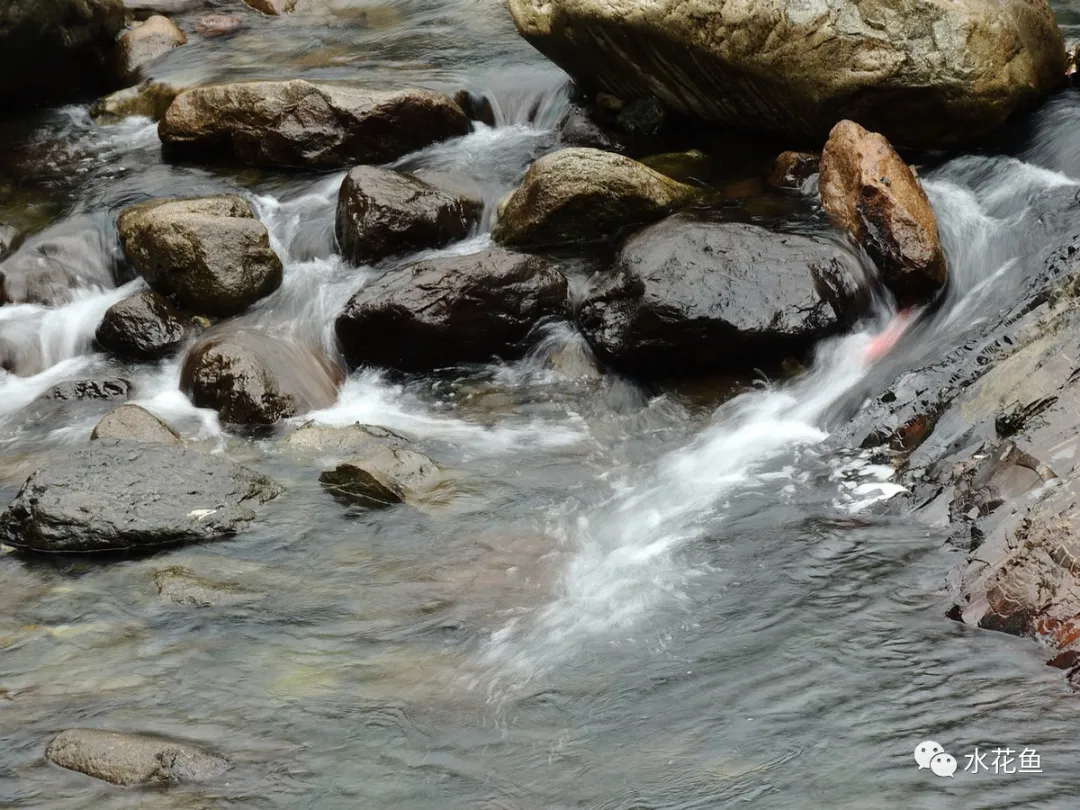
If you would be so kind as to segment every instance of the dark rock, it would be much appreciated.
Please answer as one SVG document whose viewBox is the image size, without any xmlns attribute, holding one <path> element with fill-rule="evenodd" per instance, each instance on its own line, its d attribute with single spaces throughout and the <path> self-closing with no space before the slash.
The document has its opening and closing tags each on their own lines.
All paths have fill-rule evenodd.
<svg viewBox="0 0 1080 810">
<path fill-rule="evenodd" d="M 487 96 L 475 94 L 464 89 L 454 95 L 454 100 L 470 120 L 481 122 L 490 127 L 494 127 L 496 123 L 495 113 L 491 101 Z"/>
<path fill-rule="evenodd" d="M 79 380 L 60 383 L 40 396 L 39 399 L 46 400 L 80 401 L 85 400 L 126 400 L 130 397 L 132 390 L 131 384 L 127 380 L 116 378 L 101 380 Z"/>
<path fill-rule="evenodd" d="M 368 455 L 340 464 L 335 469 L 321 473 L 319 480 L 332 494 L 350 503 L 368 508 L 383 508 L 401 503 L 418 503 L 443 481 L 443 470 L 425 455 L 406 449 L 385 447 L 374 451 Z"/>
<path fill-rule="evenodd" d="M 129 403 L 120 406 L 106 414 L 96 425 L 91 434 L 90 440 L 117 439 L 136 441 L 174 443 L 180 441 L 180 436 L 165 423 L 138 405 Z"/>
<path fill-rule="evenodd" d="M 555 127 L 561 143 L 570 146 L 593 148 L 607 151 L 620 152 L 625 151 L 625 147 L 614 134 L 600 125 L 586 109 L 578 105 L 571 104 L 560 118 Z"/>
<path fill-rule="evenodd" d="M 141 84 L 118 91 L 100 99 L 91 106 L 90 114 L 98 124 L 113 123 L 129 116 L 141 116 L 159 120 L 180 91 L 177 87 L 158 81 L 149 80 Z"/>
<path fill-rule="evenodd" d="M 714 166 L 713 158 L 700 150 L 694 149 L 683 152 L 664 153 L 640 159 L 642 164 L 668 177 L 683 183 L 695 181 L 700 183 L 707 179 Z"/>
<path fill-rule="evenodd" d="M 239 313 L 280 286 L 283 274 L 282 263 L 270 246 L 268 233 L 264 225 L 256 219 L 248 203 L 237 195 L 188 199 L 156 200 L 127 208 L 121 214 L 117 223 L 124 251 L 130 261 L 153 289 L 175 301 L 178 306 L 194 313 L 226 317 Z"/>
<path fill-rule="evenodd" d="M 95 334 L 97 342 L 107 351 L 120 358 L 138 361 L 154 361 L 174 353 L 181 347 L 193 330 L 192 322 L 174 310 L 164 296 L 151 291 L 144 291 L 115 304 L 107 310 Z"/>
<path fill-rule="evenodd" d="M 409 371 L 429 370 L 464 363 L 489 361 L 494 357 L 512 359 L 522 355 L 529 332 L 541 319 L 564 317 L 568 314 L 567 283 L 563 275 L 542 258 L 491 249 L 478 254 L 421 261 L 389 273 L 362 288 L 349 302 L 335 324 L 338 340 L 351 366 L 373 364 Z"/>
<path fill-rule="evenodd" d="M 213 38 L 230 35 L 243 28 L 243 22 L 239 17 L 225 14 L 209 14 L 197 20 L 196 30 L 202 37 Z"/>
<path fill-rule="evenodd" d="M 39 552 L 84 552 L 125 551 L 221 539 L 235 535 L 255 520 L 262 505 L 284 492 L 274 481 L 218 456 L 204 454 L 184 446 L 102 439 L 70 452 L 31 475 L 0 519 L 0 541 L 14 547 Z"/>
<path fill-rule="evenodd" d="M 616 122 L 620 128 L 629 134 L 641 136 L 658 134 L 666 121 L 667 113 L 662 102 L 653 95 L 638 98 L 623 107 L 619 112 L 616 118 Z"/>
<path fill-rule="evenodd" d="M 208 579 L 198 576 L 189 569 L 179 565 L 155 571 L 153 577 L 159 593 L 163 598 L 180 605 L 197 607 L 234 606 L 253 603 L 265 599 L 267 594 L 252 591 L 236 583 Z"/>
<path fill-rule="evenodd" d="M 89 217 L 78 217 L 61 223 L 25 240 L 17 250 L 0 263 L 0 303 L 28 303 L 55 306 L 69 303 L 80 288 L 93 287 L 108 289 L 115 287 L 116 251 L 112 235 L 106 232 L 100 219 Z"/>
<path fill-rule="evenodd" d="M 144 68 L 173 49 L 186 44 L 188 40 L 183 31 L 168 18 L 160 15 L 155 15 L 123 33 L 117 45 L 120 74 L 132 80 L 137 80 Z"/>
<path fill-rule="evenodd" d="M 124 6 L 129 13 L 133 14 L 136 19 L 145 19 L 153 15 L 169 15 L 189 12 L 201 9 L 208 5 L 208 0 L 123 0 Z"/>
<path fill-rule="evenodd" d="M 253 165 L 309 169 L 338 168 L 359 163 L 385 163 L 440 140 L 467 134 L 471 127 L 468 118 L 447 95 L 424 90 L 376 91 L 292 81 L 216 85 L 190 89 L 178 96 L 159 125 L 159 134 L 166 147 L 215 155 Z"/>
<path fill-rule="evenodd" d="M 785 151 L 777 157 L 773 170 L 769 178 L 769 184 L 777 188 L 788 189 L 800 189 L 808 179 L 819 171 L 821 155 L 812 153 L 789 151 Z"/>
<path fill-rule="evenodd" d="M 483 209 L 483 201 L 469 197 L 449 195 L 415 177 L 372 166 L 359 166 L 348 173 L 340 189 L 337 208 L 335 229 L 342 255 L 353 264 L 366 264 L 391 255 L 439 247 L 464 238 L 479 220 Z"/>
<path fill-rule="evenodd" d="M 192 744 L 144 734 L 135 734 L 89 729 L 69 729 L 58 734 L 49 744 L 45 753 L 46 758 L 55 764 L 116 785 L 143 785 L 203 782 L 218 776 L 230 767 L 229 761 L 223 757 Z"/>
<path fill-rule="evenodd" d="M 232 425 L 268 425 L 299 414 L 328 407 L 336 400 L 338 388 L 345 377 L 340 368 L 329 361 L 317 347 L 234 324 L 226 324 L 207 333 L 188 353 L 181 370 L 181 388 L 197 407 L 217 409 L 222 423 Z"/>
<path fill-rule="evenodd" d="M 680 214 L 642 230 L 626 242 L 613 269 L 596 276 L 579 310 L 580 327 L 602 362 L 645 376 L 753 369 L 758 364 L 774 364 L 790 354 L 803 355 L 813 342 L 850 324 L 862 311 L 858 283 L 862 275 L 857 259 L 838 245 L 820 238 L 772 232 L 754 225 L 738 223 L 704 223 Z"/>
</svg>

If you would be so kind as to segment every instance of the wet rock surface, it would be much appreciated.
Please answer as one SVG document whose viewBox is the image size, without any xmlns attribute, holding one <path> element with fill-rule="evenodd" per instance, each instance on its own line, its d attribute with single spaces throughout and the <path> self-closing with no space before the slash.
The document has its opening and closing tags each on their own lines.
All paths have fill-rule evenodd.
<svg viewBox="0 0 1080 810">
<path fill-rule="evenodd" d="M 382 447 L 362 456 L 349 460 L 320 475 L 319 481 L 333 495 L 352 504 L 373 509 L 384 508 L 401 503 L 419 504 L 425 494 L 430 494 L 444 479 L 443 470 L 427 456 L 405 448 Z"/>
<path fill-rule="evenodd" d="M 140 406 L 128 402 L 109 412 L 97 423 L 90 436 L 91 440 L 112 439 L 135 441 L 173 443 L 180 441 L 179 435 L 164 422 Z"/>
<path fill-rule="evenodd" d="M 266 598 L 266 594 L 250 590 L 237 583 L 204 578 L 184 566 L 174 566 L 154 571 L 153 578 L 160 596 L 175 604 L 194 607 L 235 606 L 261 601 Z"/>
<path fill-rule="evenodd" d="M 295 10 L 298 0 L 242 0 L 250 7 L 265 14 L 273 16 L 278 16 L 283 14 L 290 13 Z"/>
<path fill-rule="evenodd" d="M 26 551 L 74 553 L 136 550 L 228 538 L 255 522 L 265 504 L 282 494 L 283 489 L 271 479 L 221 457 L 204 454 L 184 446 L 102 439 L 75 450 L 33 473 L 0 518 L 0 541 Z"/>
<path fill-rule="evenodd" d="M 208 14 L 199 19 L 196 25 L 196 32 L 205 38 L 213 38 L 227 36 L 238 31 L 243 28 L 243 21 L 238 17 L 226 14 Z"/>
<path fill-rule="evenodd" d="M 179 88 L 163 82 L 149 80 L 138 85 L 118 91 L 100 99 L 91 106 L 90 113 L 99 124 L 114 123 L 129 116 L 142 116 L 157 120 L 161 118 L 179 92 Z"/>
<path fill-rule="evenodd" d="M 237 314 L 281 286 L 283 272 L 282 263 L 270 246 L 267 230 L 255 217 L 248 202 L 236 195 L 200 198 L 156 200 L 127 208 L 120 215 L 117 225 L 125 255 L 152 288 L 173 301 L 181 308 L 197 314 L 228 316 Z"/>
<path fill-rule="evenodd" d="M 385 163 L 435 142 L 468 133 L 472 127 L 464 113 L 447 95 L 423 90 L 377 91 L 316 84 L 301 80 L 278 82 L 257 82 L 220 85 L 188 89 L 176 98 L 158 127 L 163 144 L 179 154 L 204 153 L 259 166 L 323 169 L 366 163 Z"/>
<path fill-rule="evenodd" d="M 746 370 L 758 364 L 775 364 L 789 354 L 802 355 L 817 339 L 841 329 L 861 314 L 863 305 L 859 284 L 862 274 L 858 260 L 838 244 L 821 238 L 773 232 L 752 224 L 704 221 L 687 215 L 677 215 L 640 231 L 625 243 L 613 268 L 594 277 L 578 312 L 579 326 L 600 360 L 617 368 L 648 376 L 708 370 Z"/>
<path fill-rule="evenodd" d="M 52 739 L 45 751 L 46 758 L 57 765 L 117 785 L 148 785 L 204 782 L 222 774 L 230 767 L 229 761 L 223 757 L 193 744 L 150 735 L 107 731 L 95 729 L 70 729 L 62 732 Z"/>
<path fill-rule="evenodd" d="M 563 275 L 544 259 L 497 249 L 467 256 L 456 256 L 417 262 L 389 273 L 362 288 L 348 303 L 334 325 L 339 342 L 350 366 L 379 365 L 406 371 L 428 370 L 464 363 L 488 361 L 496 357 L 511 359 L 522 356 L 530 330 L 543 319 L 566 317 L 568 313 L 567 283 Z"/>
<path fill-rule="evenodd" d="M 284 447 L 291 452 L 299 454 L 321 455 L 334 457 L 361 456 L 385 447 L 403 447 L 408 443 L 408 438 L 386 428 L 374 425 L 357 424 L 341 427 L 327 426 L 309 423 L 304 425 L 285 439 Z"/>
<path fill-rule="evenodd" d="M 63 382 L 54 386 L 42 394 L 38 399 L 52 401 L 113 400 L 127 400 L 132 392 L 132 387 L 129 381 L 119 378 L 111 378 L 100 380 L 76 380 Z"/>
<path fill-rule="evenodd" d="M 777 157 L 772 171 L 769 177 L 769 182 L 773 187 L 785 189 L 801 189 L 808 179 L 819 172 L 821 155 L 813 153 L 790 151 L 785 151 Z"/>
<path fill-rule="evenodd" d="M 104 349 L 121 358 L 139 361 L 154 361 L 175 353 L 194 331 L 194 325 L 190 319 L 175 310 L 163 295 L 150 291 L 144 291 L 115 304 L 107 310 L 95 333 L 96 340 Z"/>
<path fill-rule="evenodd" d="M 117 44 L 120 75 L 132 80 L 138 80 L 144 68 L 174 48 L 187 44 L 187 36 L 173 21 L 164 16 L 154 15 L 124 33 Z"/>
<path fill-rule="evenodd" d="M 544 156 L 531 165 L 520 185 L 499 207 L 497 221 L 491 235 L 496 242 L 509 247 L 528 248 L 595 242 L 611 236 L 624 227 L 656 220 L 702 196 L 699 190 L 677 182 L 627 157 L 594 149 L 569 148 Z"/>
<path fill-rule="evenodd" d="M 344 374 L 316 347 L 296 340 L 275 336 L 260 330 L 231 324 L 209 331 L 189 352 L 182 365 L 180 387 L 197 407 L 211 408 L 217 411 L 222 422 L 229 425 L 266 426 L 296 415 L 330 406 L 335 400 Z"/>
<path fill-rule="evenodd" d="M 89 286 L 110 289 L 116 284 L 116 252 L 111 237 L 99 217 L 76 217 L 51 227 L 25 240 L 17 250 L 0 263 L 0 303 L 26 303 L 53 306 L 71 301 L 77 289 Z"/>
<path fill-rule="evenodd" d="M 336 236 L 343 256 L 355 265 L 373 262 L 391 255 L 442 246 L 464 238 L 479 221 L 484 206 L 480 199 L 444 191 L 416 177 L 377 167 L 361 166 L 350 170 L 339 191 L 335 225 Z"/>
</svg>

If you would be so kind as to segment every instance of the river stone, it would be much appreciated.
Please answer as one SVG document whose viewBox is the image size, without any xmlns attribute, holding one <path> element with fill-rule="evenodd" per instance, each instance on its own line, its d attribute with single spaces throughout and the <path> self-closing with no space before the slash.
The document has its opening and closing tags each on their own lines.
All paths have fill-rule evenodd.
<svg viewBox="0 0 1080 810">
<path fill-rule="evenodd" d="M 223 757 L 192 744 L 156 736 L 89 729 L 69 729 L 58 734 L 49 744 L 45 753 L 46 758 L 55 764 L 116 785 L 141 785 L 203 782 L 218 776 L 230 767 L 229 761 Z"/>
<path fill-rule="evenodd" d="M 778 156 L 768 179 L 770 185 L 783 189 L 801 189 L 806 182 L 811 177 L 819 172 L 821 156 L 819 154 L 794 151 L 785 151 Z"/>
<path fill-rule="evenodd" d="M 182 309 L 199 314 L 226 317 L 239 313 L 280 286 L 284 274 L 281 261 L 271 248 L 267 229 L 254 215 L 249 204 L 239 196 L 155 200 L 127 208 L 120 215 L 117 224 L 123 249 L 130 261 L 154 290 L 170 298 Z"/>
<path fill-rule="evenodd" d="M 918 179 L 882 135 L 869 132 L 852 121 L 841 121 L 834 128 L 822 154 L 819 183 L 823 207 L 835 226 L 850 233 L 866 250 L 877 266 L 882 281 L 903 305 L 924 303 L 945 285 L 947 277 L 946 261 L 934 212 Z"/>
<path fill-rule="evenodd" d="M 615 267 L 596 276 L 579 309 L 579 325 L 600 360 L 615 367 L 646 376 L 713 371 L 738 371 L 778 362 L 790 354 L 804 354 L 814 341 L 848 325 L 861 313 L 857 281 L 863 277 L 855 257 L 827 240 L 794 234 L 776 233 L 755 225 L 739 223 L 709 223 L 678 215 L 646 228 L 631 237 L 619 253 Z"/>
<path fill-rule="evenodd" d="M 239 17 L 225 14 L 208 14 L 199 19 L 196 25 L 196 32 L 205 38 L 214 38 L 228 35 L 234 33 L 243 27 L 243 22 Z"/>
<path fill-rule="evenodd" d="M 979 139 L 1003 123 L 1014 111 L 1036 101 L 1061 83 L 1065 64 L 1064 43 L 1047 0 L 889 0 L 704 0 L 700 3 L 672 3 L 665 0 L 510 0 L 509 8 L 520 33 L 588 90 L 603 90 L 625 100 L 651 94 L 678 113 L 721 124 L 823 140 L 837 120 L 855 119 L 901 146 L 932 147 Z"/>
<path fill-rule="evenodd" d="M 116 285 L 116 253 L 112 238 L 104 229 L 102 221 L 92 217 L 77 217 L 51 227 L 25 240 L 19 248 L 0 263 L 0 303 L 25 303 L 57 306 L 71 302 L 79 290 L 85 288 L 111 289 Z"/>
<path fill-rule="evenodd" d="M 627 226 L 656 220 L 700 196 L 698 189 L 677 182 L 627 157 L 595 149 L 574 147 L 544 156 L 532 164 L 519 187 L 501 203 L 492 236 L 496 242 L 510 247 L 529 248 L 600 241 Z"/>
<path fill-rule="evenodd" d="M 300 453 L 338 457 L 361 456 L 383 447 L 402 447 L 408 442 L 408 438 L 381 426 L 356 424 L 340 427 L 326 426 L 308 422 L 285 439 L 284 446 L 291 451 Z"/>
<path fill-rule="evenodd" d="M 439 247 L 464 238 L 479 221 L 483 208 L 482 200 L 461 194 L 456 195 L 445 192 L 415 177 L 390 170 L 371 166 L 359 166 L 349 171 L 339 191 L 335 227 L 337 239 L 343 256 L 355 265 L 370 263 L 391 255 Z"/>
<path fill-rule="evenodd" d="M 338 168 L 359 163 L 385 163 L 441 140 L 469 133 L 472 125 L 458 106 L 445 94 L 416 89 L 382 91 L 314 84 L 301 80 L 226 84 L 189 89 L 178 95 L 159 125 L 159 134 L 166 147 L 207 153 L 253 165 L 308 169 Z"/>
<path fill-rule="evenodd" d="M 188 568 L 180 565 L 154 571 L 153 577 L 159 593 L 164 598 L 177 604 L 196 607 L 233 606 L 256 602 L 265 598 L 266 594 L 249 590 L 238 584 L 232 582 L 212 580 L 198 576 Z"/>
<path fill-rule="evenodd" d="M 201 9 L 208 5 L 208 0 L 124 0 L 124 5 L 127 11 L 131 12 L 137 19 L 145 19 L 149 16 L 159 14 L 175 14 L 193 11 Z"/>
<path fill-rule="evenodd" d="M 120 358 L 138 361 L 154 361 L 174 353 L 181 347 L 193 329 L 193 323 L 173 309 L 166 298 L 158 293 L 150 291 L 142 291 L 117 303 L 107 310 L 95 334 L 96 341 L 107 351 Z"/>
<path fill-rule="evenodd" d="M 338 341 L 350 365 L 383 365 L 405 371 L 431 370 L 461 363 L 485 362 L 497 357 L 512 359 L 522 356 L 530 330 L 542 319 L 566 317 L 569 313 L 566 278 L 544 259 L 495 249 L 467 256 L 451 256 L 417 262 L 389 273 L 362 288 L 349 302 L 335 324 Z"/>
<path fill-rule="evenodd" d="M 116 38 L 124 26 L 124 8 L 121 0 L 32 0 L 32 2 L 0 2 L 0 106 L 4 107 L 14 102 L 40 103 L 44 100 L 65 98 L 82 91 L 101 89 L 112 81 L 112 60 Z"/>
<path fill-rule="evenodd" d="M 139 116 L 159 120 L 180 91 L 177 87 L 159 81 L 149 80 L 137 85 L 123 89 L 100 99 L 91 106 L 90 114 L 98 124 L 114 123 L 126 117 Z"/>
<path fill-rule="evenodd" d="M 117 47 L 121 74 L 130 78 L 137 78 L 142 70 L 152 62 L 170 51 L 187 43 L 187 35 L 169 18 L 156 14 L 136 26 L 127 30 L 120 38 Z"/>
<path fill-rule="evenodd" d="M 318 348 L 293 340 L 233 324 L 226 324 L 207 333 L 188 353 L 181 368 L 181 389 L 197 407 L 217 410 L 222 423 L 230 425 L 268 425 L 306 412 L 323 409 L 333 404 L 344 376 L 340 368 L 328 360 Z"/>
<path fill-rule="evenodd" d="M 326 489 L 336 496 L 351 503 L 368 508 L 383 508 L 402 503 L 417 503 L 439 485 L 443 479 L 443 470 L 428 457 L 409 449 L 386 447 L 375 450 L 367 455 L 340 464 L 335 469 L 323 472 L 319 479 Z"/>
<path fill-rule="evenodd" d="M 90 440 L 119 439 L 135 441 L 173 443 L 181 441 L 179 435 L 164 422 L 140 406 L 130 403 L 126 403 L 109 412 L 97 423 L 90 436 Z"/>
<path fill-rule="evenodd" d="M 41 395 L 38 399 L 51 401 L 126 400 L 131 395 L 132 387 L 129 381 L 119 378 L 111 378 L 100 380 L 78 380 L 66 381 L 58 384 Z"/>
<path fill-rule="evenodd" d="M 265 14 L 275 16 L 293 12 L 297 6 L 298 0 L 242 0 L 250 7 Z"/>
<path fill-rule="evenodd" d="M 260 507 L 284 492 L 276 482 L 219 456 L 205 454 L 184 446 L 102 439 L 71 451 L 32 474 L 0 518 L 0 543 L 36 552 L 83 552 L 126 551 L 227 538 L 246 528 L 259 515 Z"/>
</svg>

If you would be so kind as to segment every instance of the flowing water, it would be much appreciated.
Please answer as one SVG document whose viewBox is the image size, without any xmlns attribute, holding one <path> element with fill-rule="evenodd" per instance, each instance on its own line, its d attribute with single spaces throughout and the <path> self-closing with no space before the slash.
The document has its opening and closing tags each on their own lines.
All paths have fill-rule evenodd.
<svg viewBox="0 0 1080 810">
<path fill-rule="evenodd" d="M 922 167 L 955 278 L 948 301 L 919 334 L 882 363 L 868 365 L 864 349 L 894 313 L 883 301 L 854 333 L 823 344 L 808 372 L 790 381 L 759 381 L 726 403 L 713 391 L 645 388 L 596 371 L 570 324 L 547 325 L 524 361 L 401 380 L 369 370 L 352 374 L 332 408 L 303 417 L 326 425 L 379 424 L 413 436 L 417 447 L 462 473 L 452 498 L 435 508 L 372 513 L 346 509 L 320 490 L 316 475 L 331 459 L 298 459 L 274 437 L 232 436 L 178 392 L 178 362 L 127 368 L 93 351 L 92 333 L 106 308 L 142 285 L 86 284 L 63 307 L 0 307 L 0 348 L 23 364 L 22 376 L 0 375 L 0 496 L 10 497 L 36 465 L 83 443 L 106 406 L 47 406 L 34 399 L 61 380 L 123 376 L 135 385 L 135 399 L 192 440 L 273 475 L 290 490 L 258 528 L 228 542 L 107 563 L 0 558 L 0 805 L 21 808 L 339 808 L 367 807 L 460 808 L 1074 808 L 1080 785 L 1075 699 L 1036 644 L 947 622 L 944 576 L 963 556 L 904 513 L 902 489 L 884 469 L 832 437 L 845 418 L 900 371 L 943 355 L 982 321 L 1012 304 L 1045 255 L 1080 230 L 1080 95 L 1056 96 L 994 149 Z M 522 42 L 495 0 L 421 0 L 382 5 L 322 0 L 314 11 L 276 20 L 246 14 L 247 29 L 230 40 L 194 40 L 155 66 L 155 74 L 187 81 L 304 76 L 480 92 L 492 99 L 497 125 L 407 157 L 397 167 L 447 172 L 481 190 L 490 206 L 511 187 L 531 160 L 558 145 L 553 125 L 568 101 L 563 75 Z M 0 222 L 72 235 L 89 265 L 110 263 L 115 212 L 149 197 L 238 191 L 250 198 L 286 265 L 284 286 L 244 316 L 265 329 L 323 342 L 332 352 L 332 317 L 375 269 L 348 267 L 335 252 L 331 221 L 341 176 L 175 167 L 162 162 L 154 125 L 139 118 L 99 128 L 75 105 L 8 124 L 9 153 L 0 164 Z M 56 731 L 73 725 L 165 733 L 201 742 L 230 755 L 236 766 L 220 781 L 159 792 L 120 790 L 46 764 L 42 747 Z M 976 748 L 1037 749 L 1043 774 L 933 776 L 917 768 L 911 752 L 926 737 L 942 743 L 960 762 Z M 159 597 L 152 572 L 174 564 L 266 594 L 253 604 L 195 609 Z M 788 201 L 787 225 L 821 230 L 819 214 Z M 753 174 L 746 151 L 731 154 L 719 173 L 732 178 Z M 563 262 L 576 290 L 585 285 L 590 259 Z M 491 243 L 482 231 L 443 252 L 472 252 Z M 1080 6 L 1060 3 L 1062 24 L 1080 26 Z"/>
</svg>

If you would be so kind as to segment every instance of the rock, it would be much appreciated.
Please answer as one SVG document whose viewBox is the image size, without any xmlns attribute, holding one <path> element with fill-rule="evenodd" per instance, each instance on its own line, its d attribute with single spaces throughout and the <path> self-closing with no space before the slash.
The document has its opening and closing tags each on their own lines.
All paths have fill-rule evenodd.
<svg viewBox="0 0 1080 810">
<path fill-rule="evenodd" d="M 610 236 L 624 227 L 656 220 L 699 197 L 701 193 L 696 189 L 672 180 L 627 157 L 589 148 L 569 148 L 542 157 L 530 167 L 518 189 L 499 206 L 498 219 L 492 234 L 496 242 L 510 247 L 531 248 L 598 241 Z"/>
<path fill-rule="evenodd" d="M 485 95 L 474 94 L 466 90 L 460 90 L 454 96 L 455 103 L 459 106 L 470 120 L 481 122 L 490 127 L 494 127 L 496 123 L 496 116 L 490 99 Z"/>
<path fill-rule="evenodd" d="M 177 604 L 196 607 L 235 606 L 259 601 L 266 598 L 266 594 L 251 591 L 236 583 L 212 580 L 197 576 L 193 571 L 182 566 L 175 566 L 155 571 L 153 577 L 159 593 L 164 598 Z"/>
<path fill-rule="evenodd" d="M 118 378 L 100 380 L 81 380 L 69 381 L 58 384 L 41 395 L 39 400 L 60 401 L 111 400 L 127 400 L 131 394 L 132 390 L 131 384 L 126 380 Z"/>
<path fill-rule="evenodd" d="M 126 551 L 227 538 L 248 527 L 257 517 L 262 506 L 284 492 L 276 482 L 219 456 L 204 454 L 180 444 L 165 444 L 102 439 L 76 449 L 32 474 L 0 518 L 0 542 L 25 550 L 41 552 L 81 552 Z"/>
<path fill-rule="evenodd" d="M 387 274 L 362 288 L 349 302 L 335 324 L 338 341 L 350 365 L 383 365 L 405 371 L 421 371 L 474 362 L 486 362 L 495 357 L 514 359 L 523 355 L 526 339 L 533 327 L 543 319 L 564 317 L 568 314 L 567 281 L 553 266 L 541 258 L 490 249 L 476 255 L 447 257 L 418 262 Z"/>
<path fill-rule="evenodd" d="M 295 10 L 298 0 L 242 0 L 250 7 L 265 14 L 273 16 L 278 16 L 286 13 L 290 13 Z"/>
<path fill-rule="evenodd" d="M 804 354 L 814 341 L 851 323 L 862 312 L 857 282 L 863 275 L 856 259 L 837 244 L 807 236 L 771 232 L 759 226 L 740 223 L 704 223 L 679 214 L 634 234 L 620 251 L 615 267 L 595 278 L 578 311 L 580 328 L 601 361 L 630 372 L 653 377 L 689 372 L 748 370 L 762 364 L 775 364 L 789 354 Z"/>
<path fill-rule="evenodd" d="M 645 136 L 658 134 L 661 130 L 666 119 L 666 111 L 662 103 L 654 96 L 648 95 L 639 98 L 623 106 L 616 116 L 616 123 L 624 131 L 632 135 Z"/>
<path fill-rule="evenodd" d="M 243 28 L 243 22 L 239 17 L 225 14 L 208 14 L 199 19 L 196 25 L 196 30 L 202 37 L 213 38 L 230 35 Z"/>
<path fill-rule="evenodd" d="M 9 254 L 16 243 L 20 235 L 19 231 L 14 226 L 6 225 L 0 222 L 0 262 Z"/>
<path fill-rule="evenodd" d="M 0 303 L 26 303 L 56 306 L 71 302 L 79 288 L 94 287 L 104 290 L 113 288 L 116 283 L 116 252 L 111 234 L 105 233 L 101 219 L 93 217 L 77 217 L 51 227 L 25 240 L 17 250 L 0 263 Z"/>
<path fill-rule="evenodd" d="M 174 353 L 181 347 L 193 330 L 192 322 L 175 311 L 164 296 L 152 291 L 143 291 L 115 304 L 107 310 L 95 334 L 96 340 L 105 350 L 122 359 L 138 361 L 154 361 Z"/>
<path fill-rule="evenodd" d="M 151 288 L 174 301 L 180 308 L 199 314 L 227 317 L 239 313 L 280 286 L 283 274 L 282 263 L 270 246 L 268 233 L 264 225 L 256 219 L 248 203 L 237 195 L 200 198 L 156 200 L 127 208 L 121 213 L 117 223 L 124 252 Z"/>
<path fill-rule="evenodd" d="M 192 744 L 144 734 L 135 734 L 89 729 L 69 729 L 58 734 L 49 744 L 45 753 L 46 758 L 55 764 L 116 785 L 140 785 L 203 782 L 218 776 L 230 767 L 229 761 L 223 757 Z"/>
<path fill-rule="evenodd" d="M 409 449 L 385 447 L 374 451 L 370 454 L 341 464 L 334 469 L 322 473 L 319 479 L 326 489 L 336 496 L 351 503 L 368 508 L 383 508 L 401 503 L 418 503 L 443 481 L 443 470 L 429 458 Z"/>
<path fill-rule="evenodd" d="M 573 147 L 584 147 L 613 152 L 622 152 L 626 149 L 615 134 L 607 130 L 596 121 L 587 109 L 575 104 L 570 104 L 555 126 L 561 144 Z"/>
<path fill-rule="evenodd" d="M 163 144 L 174 151 L 210 154 L 248 164 L 286 168 L 317 169 L 337 168 L 363 163 L 385 163 L 441 140 L 466 134 L 472 128 L 466 116 L 446 94 L 414 89 L 382 91 L 313 84 L 302 80 L 215 85 L 187 90 L 177 97 L 158 127 Z"/>
<path fill-rule="evenodd" d="M 62 100 L 80 92 L 100 90 L 112 81 L 112 58 L 116 38 L 124 26 L 124 10 L 121 0 L 33 0 L 33 2 L 7 2 L 0 5 L 0 107 L 15 103 L 40 103 L 46 100 Z"/>
<path fill-rule="evenodd" d="M 664 153 L 644 158 L 640 162 L 650 168 L 670 178 L 681 182 L 696 181 L 701 182 L 707 179 L 714 166 L 713 158 L 700 150 L 693 149 L 684 152 Z"/>
<path fill-rule="evenodd" d="M 129 403 L 120 406 L 106 414 L 96 425 L 91 434 L 91 440 L 116 439 L 135 441 L 173 443 L 181 441 L 179 435 L 165 423 L 138 405 Z"/>
<path fill-rule="evenodd" d="M 659 2 L 612 3 L 601 0 L 510 0 L 509 9 L 521 34 L 589 91 L 605 91 L 627 100 L 649 93 L 680 114 L 725 125 L 823 140 L 837 120 L 855 119 L 901 146 L 930 147 L 980 139 L 1004 122 L 1014 111 L 1034 103 L 1061 82 L 1065 61 L 1063 40 L 1047 0 L 963 0 L 928 4 L 920 0 L 895 0 L 886 7 L 870 0 L 764 0 L 677 5 Z"/>
<path fill-rule="evenodd" d="M 223 423 L 229 425 L 268 425 L 310 411 L 326 408 L 333 404 L 344 374 L 315 347 L 234 324 L 228 324 L 208 332 L 188 353 L 181 370 L 181 389 L 197 407 L 217 410 Z"/>
<path fill-rule="evenodd" d="M 835 226 L 846 231 L 865 248 L 877 266 L 882 281 L 894 294 L 902 305 L 924 303 L 946 284 L 947 276 L 946 261 L 934 212 L 920 183 L 884 137 L 867 131 L 853 121 L 841 121 L 834 128 L 822 154 L 819 181 L 823 207 Z"/>
<path fill-rule="evenodd" d="M 136 19 L 145 19 L 153 15 L 169 15 L 189 12 L 204 8 L 209 0 L 124 0 L 124 5 L 127 11 L 133 14 Z"/>
<path fill-rule="evenodd" d="M 343 427 L 333 427 L 307 423 L 285 439 L 284 446 L 294 452 L 337 457 L 362 456 L 384 447 L 402 447 L 409 441 L 406 437 L 379 426 L 363 425 L 359 423 Z"/>
<path fill-rule="evenodd" d="M 801 189 L 808 179 L 819 172 L 821 156 L 813 153 L 790 151 L 785 151 L 778 156 L 769 179 L 770 185 L 783 189 Z"/>
<path fill-rule="evenodd" d="M 414 177 L 386 169 L 369 166 L 359 166 L 348 173 L 339 191 L 335 228 L 342 255 L 355 265 L 370 263 L 391 255 L 439 247 L 464 238 L 479 221 L 483 208 L 481 200 L 462 195 L 450 195 Z"/>
<path fill-rule="evenodd" d="M 187 43 L 187 37 L 181 29 L 168 18 L 160 15 L 155 15 L 127 31 L 121 36 L 117 46 L 121 74 L 135 80 L 147 65 L 174 49 Z"/>
<path fill-rule="evenodd" d="M 177 87 L 161 82 L 150 80 L 138 85 L 118 91 L 97 101 L 90 109 L 90 114 L 98 124 L 112 123 L 127 117 L 138 116 L 159 120 L 180 91 Z"/>
</svg>

